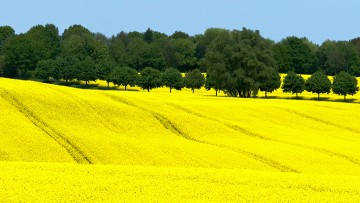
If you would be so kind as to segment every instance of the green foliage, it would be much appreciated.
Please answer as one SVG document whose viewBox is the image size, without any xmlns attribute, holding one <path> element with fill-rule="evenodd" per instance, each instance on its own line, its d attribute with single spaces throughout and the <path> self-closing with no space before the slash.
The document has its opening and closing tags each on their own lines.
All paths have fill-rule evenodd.
<svg viewBox="0 0 360 203">
<path fill-rule="evenodd" d="M 118 36 L 113 36 L 110 41 L 109 50 L 109 55 L 116 64 L 117 66 L 121 67 L 126 65 L 127 63 L 127 58 L 126 47 L 128 43 L 128 39 L 127 35 L 123 32 L 122 32 L 117 35 Z"/>
<path fill-rule="evenodd" d="M 303 77 L 299 75 L 298 76 L 295 72 L 291 71 L 285 76 L 284 81 L 282 86 L 283 92 L 288 93 L 286 92 L 291 92 L 292 94 L 296 94 L 296 97 L 298 97 L 298 93 L 302 93 L 305 89 L 305 81 Z"/>
<path fill-rule="evenodd" d="M 153 29 L 152 31 L 149 27 L 145 32 L 143 36 L 143 40 L 148 43 L 154 42 L 153 41 Z"/>
<path fill-rule="evenodd" d="M 18 76 L 17 69 L 16 67 L 12 66 L 6 66 L 5 61 L 5 57 L 0 55 L 0 76 L 3 77 L 12 78 L 16 78 Z"/>
<path fill-rule="evenodd" d="M 34 76 L 39 79 L 42 79 L 48 81 L 50 77 L 52 77 L 54 73 L 56 64 L 56 61 L 52 59 L 47 59 L 49 60 L 43 60 L 39 61 L 36 68 L 34 72 Z"/>
<path fill-rule="evenodd" d="M 311 75 L 306 82 L 305 87 L 306 91 L 319 94 L 318 95 L 318 99 L 319 99 L 319 95 L 323 93 L 330 93 L 331 86 L 331 82 L 326 75 L 321 71 L 319 71 Z"/>
<path fill-rule="evenodd" d="M 115 68 L 111 75 L 111 81 L 116 85 L 122 85 L 125 87 L 125 91 L 127 87 L 129 84 L 131 87 L 136 85 L 137 80 L 138 76 L 138 72 L 134 69 L 129 67 L 119 67 Z"/>
<path fill-rule="evenodd" d="M 137 82 L 138 86 L 142 88 L 142 89 L 146 89 L 149 92 L 151 89 L 156 88 L 162 86 L 161 76 L 161 72 L 155 69 L 149 67 L 145 67 L 140 73 L 140 75 Z"/>
<path fill-rule="evenodd" d="M 169 66 L 174 67 L 181 71 L 186 71 L 192 69 L 196 64 L 196 59 L 195 55 L 196 51 L 196 47 L 194 43 L 189 39 L 184 39 L 181 38 L 177 39 L 171 39 L 168 46 L 169 46 L 167 50 L 169 52 L 167 56 L 169 57 L 167 58 Z"/>
<path fill-rule="evenodd" d="M 86 82 L 86 86 L 87 85 L 89 81 L 94 81 L 97 79 L 96 70 L 96 65 L 94 61 L 91 57 L 86 57 L 85 59 L 79 62 L 77 66 L 78 70 L 78 74 L 76 78 L 76 79 L 81 80 Z"/>
<path fill-rule="evenodd" d="M 0 55 L 1 55 L 3 47 L 10 38 L 11 40 L 11 37 L 15 36 L 15 32 L 12 27 L 8 26 L 0 26 Z"/>
<path fill-rule="evenodd" d="M 64 31 L 63 36 L 63 41 L 61 45 L 62 52 L 62 56 L 71 56 L 76 58 L 81 61 L 82 61 L 90 57 L 95 64 L 99 64 L 103 60 L 107 59 L 108 55 L 107 48 L 105 45 L 98 41 L 96 39 L 87 29 L 79 25 L 75 25 Z"/>
<path fill-rule="evenodd" d="M 209 90 L 212 88 L 215 90 L 216 96 L 217 96 L 218 91 L 222 90 L 223 92 L 226 88 L 226 85 L 227 83 L 230 79 L 230 73 L 227 71 L 225 66 L 223 65 L 225 64 L 217 63 L 213 63 L 208 65 L 207 70 L 205 86 L 206 89 Z"/>
<path fill-rule="evenodd" d="M 204 86 L 205 80 L 204 76 L 201 73 L 199 69 L 195 69 L 186 73 L 184 79 L 184 83 L 187 88 L 191 88 L 193 94 L 195 89 L 199 89 Z"/>
<path fill-rule="evenodd" d="M 78 67 L 80 62 L 76 57 L 72 56 L 68 56 L 64 57 L 61 57 L 56 60 L 55 64 L 54 73 L 52 74 L 55 79 L 62 79 L 66 81 L 67 82 L 70 80 L 72 80 L 78 77 L 79 73 Z"/>
<path fill-rule="evenodd" d="M 260 72 L 259 76 L 260 86 L 260 90 L 265 92 L 265 97 L 267 97 L 267 93 L 270 92 L 272 92 L 279 88 L 280 88 L 281 83 L 281 79 L 279 74 L 278 71 L 273 68 L 267 67 L 265 69 Z"/>
<path fill-rule="evenodd" d="M 105 80 L 107 83 L 109 89 L 109 84 L 111 81 L 111 76 L 113 71 L 115 67 L 115 63 L 110 59 L 106 59 L 101 61 L 97 64 L 96 74 L 98 79 Z"/>
<path fill-rule="evenodd" d="M 317 46 L 308 41 L 306 38 L 299 38 L 292 36 L 294 37 L 288 37 L 280 42 L 276 45 L 274 45 L 273 49 L 275 54 L 275 58 L 279 66 L 279 70 L 282 72 L 294 71 L 297 73 L 312 73 L 316 70 L 318 62 L 316 55 L 317 50 Z"/>
<path fill-rule="evenodd" d="M 41 60 L 51 59 L 55 59 L 58 54 L 59 54 L 60 50 L 60 40 L 58 28 L 54 25 L 50 24 L 44 25 L 46 26 L 38 25 L 33 27 L 25 34 L 27 35 L 36 42 L 38 47 L 37 47 L 41 53 L 41 57 L 40 55 Z"/>
<path fill-rule="evenodd" d="M 133 39 L 129 44 L 127 48 L 127 50 L 128 62 L 129 66 L 139 71 L 147 67 L 150 67 L 161 71 L 165 69 L 166 65 L 165 59 L 160 50 L 160 49 L 156 43 L 149 44 L 145 43 L 142 39 Z"/>
<path fill-rule="evenodd" d="M 344 97 L 344 101 L 346 101 L 346 96 L 356 94 L 357 91 L 359 91 L 359 87 L 357 85 L 357 81 L 355 77 L 350 74 L 346 72 L 342 71 L 334 77 L 332 89 L 335 94 L 343 95 Z"/>
<path fill-rule="evenodd" d="M 43 53 L 40 47 L 40 43 L 36 41 L 28 35 L 23 34 L 14 37 L 9 40 L 6 44 L 4 48 L 5 63 L 5 67 L 9 68 L 10 67 L 14 67 L 19 70 L 22 77 L 26 76 L 28 70 L 34 70 L 38 62 L 42 59 Z"/>
<path fill-rule="evenodd" d="M 162 82 L 165 86 L 170 88 L 170 94 L 172 89 L 173 88 L 175 88 L 177 90 L 181 90 L 183 86 L 183 79 L 181 73 L 177 69 L 173 68 L 167 68 L 162 75 Z"/>
<path fill-rule="evenodd" d="M 319 50 L 318 56 L 319 58 L 321 68 L 326 71 L 327 74 L 331 75 L 335 75 L 342 71 L 346 71 L 353 74 L 359 75 L 360 73 L 359 69 L 360 65 L 360 59 L 359 50 L 357 50 L 355 45 L 350 42 L 344 41 L 334 41 L 326 40 L 322 45 Z"/>
<path fill-rule="evenodd" d="M 235 30 L 230 32 L 222 30 L 218 31 L 215 38 L 208 47 L 205 59 L 205 64 L 210 74 L 209 86 L 219 79 L 211 79 L 211 78 L 216 72 L 218 68 L 226 68 L 226 75 L 223 70 L 219 72 L 223 72 L 224 77 L 229 77 L 224 84 L 217 84 L 218 89 L 224 88 L 226 93 L 231 96 L 250 97 L 251 94 L 256 95 L 260 86 L 259 73 L 267 67 L 274 67 L 276 63 L 275 62 L 272 55 L 271 48 L 272 42 L 261 37 L 260 32 L 249 30 L 244 28 L 242 31 Z"/>
<path fill-rule="evenodd" d="M 189 39 L 190 37 L 187 33 L 180 31 L 176 31 L 169 37 L 172 39 Z"/>
</svg>

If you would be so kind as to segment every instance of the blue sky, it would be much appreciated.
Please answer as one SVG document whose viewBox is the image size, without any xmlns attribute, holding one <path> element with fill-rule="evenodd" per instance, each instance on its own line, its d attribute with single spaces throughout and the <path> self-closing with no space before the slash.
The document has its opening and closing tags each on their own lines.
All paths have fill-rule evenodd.
<svg viewBox="0 0 360 203">
<path fill-rule="evenodd" d="M 360 36 L 360 1 L 352 0 L 234 0 L 223 0 L 219 1 L 209 0 L 130 0 L 63 0 L 59 1 L 43 0 L 0 0 L 0 26 L 9 25 L 13 27 L 17 33 L 24 33 L 34 25 L 51 23 L 56 25 L 61 33 L 69 26 L 75 24 L 80 24 L 95 32 L 101 32 L 108 36 L 114 35 L 122 31 L 144 31 L 149 27 L 154 30 L 169 34 L 177 30 L 186 32 L 192 35 L 203 33 L 207 28 L 216 27 L 230 29 L 242 29 L 242 27 L 259 30 L 264 37 L 278 41 L 288 36 L 306 37 L 319 45 L 326 39 L 339 40 L 348 40 Z"/>
</svg>

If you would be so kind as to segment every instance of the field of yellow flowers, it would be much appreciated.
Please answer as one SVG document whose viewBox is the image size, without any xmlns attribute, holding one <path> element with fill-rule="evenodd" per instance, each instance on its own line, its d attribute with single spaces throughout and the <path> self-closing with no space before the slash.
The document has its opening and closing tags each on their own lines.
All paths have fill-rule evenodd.
<svg viewBox="0 0 360 203">
<path fill-rule="evenodd" d="M 22 201 L 123 201 L 164 201 L 168 202 L 189 201 L 259 201 L 263 202 L 298 201 L 360 202 L 360 106 L 357 102 L 360 96 L 354 95 L 353 103 L 313 101 L 317 96 L 305 92 L 301 100 L 289 99 L 292 94 L 283 94 L 280 90 L 270 95 L 277 99 L 264 99 L 261 94 L 259 98 L 245 99 L 215 96 L 212 91 L 197 90 L 193 95 L 190 90 L 174 91 L 170 94 L 165 87 L 148 92 L 130 87 L 132 91 L 80 89 L 35 82 L 0 78 L 0 199 L 5 202 Z M 328 101 L 342 100 L 341 95 L 323 95 Z"/>
</svg>

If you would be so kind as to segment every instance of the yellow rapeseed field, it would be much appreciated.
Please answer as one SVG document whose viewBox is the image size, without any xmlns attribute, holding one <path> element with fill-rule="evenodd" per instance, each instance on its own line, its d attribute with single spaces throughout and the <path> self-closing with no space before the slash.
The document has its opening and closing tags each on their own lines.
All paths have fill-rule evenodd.
<svg viewBox="0 0 360 203">
<path fill-rule="evenodd" d="M 336 94 L 322 95 L 324 101 L 315 101 L 318 95 L 304 92 L 300 100 L 290 99 L 296 96 L 278 91 L 268 95 L 274 99 L 264 99 L 261 91 L 258 98 L 245 99 L 226 97 L 222 94 L 216 98 L 214 91 L 196 90 L 194 95 L 190 90 L 174 91 L 170 94 L 168 88 L 159 88 L 148 93 L 135 87 L 123 92 L 122 87 L 112 90 L 80 89 L 35 82 L 0 78 L 0 201 L 7 202 L 40 201 L 70 201 L 149 202 L 185 202 L 194 201 L 217 202 L 221 201 L 298 202 L 360 202 L 360 114 L 359 95 L 349 96 L 353 103 L 331 102 L 344 99 Z M 100 86 L 106 86 L 105 82 L 100 82 Z"/>
</svg>

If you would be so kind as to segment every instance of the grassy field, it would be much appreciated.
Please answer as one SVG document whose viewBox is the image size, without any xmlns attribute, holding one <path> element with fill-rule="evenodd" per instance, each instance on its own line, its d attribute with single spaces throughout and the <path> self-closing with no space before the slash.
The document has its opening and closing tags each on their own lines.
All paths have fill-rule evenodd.
<svg viewBox="0 0 360 203">
<path fill-rule="evenodd" d="M 0 201 L 116 201 L 197 201 L 259 201 L 263 202 L 296 201 L 360 202 L 360 105 L 360 95 L 349 96 L 350 103 L 326 101 L 343 101 L 341 96 L 331 94 L 322 96 L 324 101 L 312 101 L 318 98 L 316 94 L 303 93 L 298 101 L 290 94 L 285 94 L 280 91 L 268 95 L 274 99 L 263 99 L 263 93 L 259 93 L 259 98 L 245 99 L 215 96 L 213 91 L 197 90 L 193 95 L 190 90 L 174 91 L 170 94 L 166 88 L 155 89 L 149 93 L 135 88 L 129 88 L 135 91 L 99 90 L 99 86 L 91 86 L 88 90 L 27 81 L 13 80 L 0 78 L 0 136 Z"/>
</svg>

